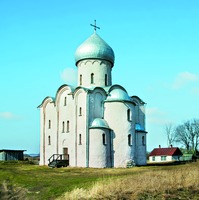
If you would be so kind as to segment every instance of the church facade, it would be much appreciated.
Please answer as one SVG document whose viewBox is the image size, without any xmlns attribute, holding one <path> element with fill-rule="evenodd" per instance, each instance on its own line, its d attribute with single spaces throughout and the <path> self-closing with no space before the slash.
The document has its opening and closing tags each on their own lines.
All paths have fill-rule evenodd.
<svg viewBox="0 0 199 200">
<path fill-rule="evenodd" d="M 146 165 L 146 141 L 145 120 L 145 103 L 137 96 L 129 96 L 125 88 L 119 85 L 112 85 L 112 70 L 114 66 L 115 57 L 112 48 L 95 32 L 78 47 L 75 53 L 75 60 L 78 71 L 78 86 L 74 88 L 66 84 L 62 85 L 57 91 L 55 98 L 51 97 L 46 97 L 39 107 L 40 111 L 40 165 L 48 165 L 48 159 L 54 155 L 68 154 L 68 165 L 74 167 L 91 167 L 95 168 L 118 167 L 126 167 L 128 162 L 132 161 L 137 165 Z"/>
</svg>

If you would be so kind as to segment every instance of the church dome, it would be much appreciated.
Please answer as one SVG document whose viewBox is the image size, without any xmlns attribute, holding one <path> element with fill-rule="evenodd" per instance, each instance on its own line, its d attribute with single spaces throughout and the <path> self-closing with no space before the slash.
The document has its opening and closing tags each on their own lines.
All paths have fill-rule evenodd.
<svg viewBox="0 0 199 200">
<path fill-rule="evenodd" d="M 106 121 L 106 120 L 99 118 L 95 118 L 92 123 L 91 126 L 91 128 L 108 128 L 109 130 L 109 126 L 107 122 Z"/>
<path fill-rule="evenodd" d="M 138 131 L 145 131 L 143 126 L 141 124 L 137 123 L 135 125 L 135 130 Z"/>
<path fill-rule="evenodd" d="M 94 33 L 78 47 L 75 53 L 75 58 L 76 66 L 78 62 L 85 59 L 100 59 L 108 61 L 112 63 L 112 67 L 114 64 L 114 53 L 112 49 L 98 34 Z"/>
<path fill-rule="evenodd" d="M 128 95 L 127 92 L 126 92 L 123 90 L 119 88 L 115 88 L 117 89 L 112 90 L 109 94 L 106 100 L 109 101 L 132 101 Z"/>
</svg>

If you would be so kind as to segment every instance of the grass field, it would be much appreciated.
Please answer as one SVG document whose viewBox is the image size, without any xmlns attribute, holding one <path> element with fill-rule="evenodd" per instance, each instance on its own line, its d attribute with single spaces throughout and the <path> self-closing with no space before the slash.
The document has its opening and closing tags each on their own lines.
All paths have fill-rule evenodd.
<svg viewBox="0 0 199 200">
<path fill-rule="evenodd" d="M 56 168 L 52 169 L 44 166 L 32 165 L 27 162 L 0 162 L 0 199 L 30 200 L 69 199 L 149 199 L 199 199 L 199 162 L 181 165 L 167 166 L 159 166 L 137 167 L 126 169 L 103 169 L 81 168 Z"/>
</svg>

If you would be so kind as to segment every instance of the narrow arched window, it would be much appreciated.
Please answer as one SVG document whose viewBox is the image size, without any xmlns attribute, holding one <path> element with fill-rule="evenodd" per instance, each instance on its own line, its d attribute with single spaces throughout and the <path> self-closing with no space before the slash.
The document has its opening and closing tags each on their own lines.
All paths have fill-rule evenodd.
<svg viewBox="0 0 199 200">
<path fill-rule="evenodd" d="M 82 85 L 82 75 L 80 75 L 80 85 Z"/>
<path fill-rule="evenodd" d="M 51 120 L 49 120 L 48 123 L 48 128 L 51 129 Z"/>
<path fill-rule="evenodd" d="M 145 146 L 145 138 L 146 137 L 142 136 L 142 145 Z"/>
<path fill-rule="evenodd" d="M 63 120 L 62 125 L 62 133 L 66 132 L 65 131 L 65 122 Z"/>
<path fill-rule="evenodd" d="M 105 75 L 105 86 L 109 85 L 108 84 L 108 77 L 106 73 Z"/>
<path fill-rule="evenodd" d="M 69 132 L 70 126 L 69 121 L 67 121 L 67 132 Z"/>
<path fill-rule="evenodd" d="M 82 107 L 80 107 L 79 110 L 79 116 L 82 116 Z"/>
<path fill-rule="evenodd" d="M 67 97 L 65 97 L 64 100 L 64 106 L 68 105 L 67 104 Z"/>
<path fill-rule="evenodd" d="M 79 133 L 79 145 L 83 144 L 82 143 L 81 133 L 80 135 Z"/>
<path fill-rule="evenodd" d="M 131 121 L 131 110 L 129 108 L 127 111 L 127 120 L 130 121 Z"/>
<path fill-rule="evenodd" d="M 94 82 L 94 73 L 92 73 L 91 76 L 91 84 L 95 83 Z"/>
<path fill-rule="evenodd" d="M 51 138 L 52 137 L 48 136 L 48 145 L 51 145 Z"/>
<path fill-rule="evenodd" d="M 106 136 L 104 132 L 102 135 L 102 139 L 103 145 L 106 145 Z"/>
<path fill-rule="evenodd" d="M 128 136 L 128 145 L 131 146 L 132 144 L 132 137 L 130 133 Z"/>
</svg>

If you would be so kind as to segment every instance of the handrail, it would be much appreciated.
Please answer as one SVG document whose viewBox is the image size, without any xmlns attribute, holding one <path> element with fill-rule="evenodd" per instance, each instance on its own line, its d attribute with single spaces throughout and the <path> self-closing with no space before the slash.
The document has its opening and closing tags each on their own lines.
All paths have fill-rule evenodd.
<svg viewBox="0 0 199 200">
<path fill-rule="evenodd" d="M 60 160 L 69 160 L 69 154 L 53 154 L 48 160 L 50 164 L 53 160 L 54 161 L 58 162 L 56 161 Z M 62 159 L 63 158 L 65 159 Z M 52 161 L 51 161 L 51 160 L 52 160 Z"/>
</svg>

